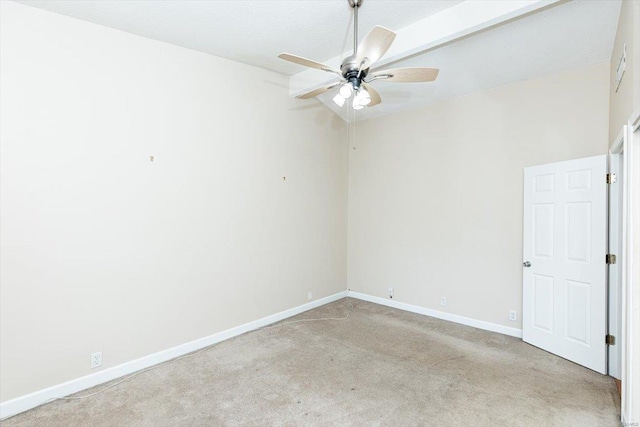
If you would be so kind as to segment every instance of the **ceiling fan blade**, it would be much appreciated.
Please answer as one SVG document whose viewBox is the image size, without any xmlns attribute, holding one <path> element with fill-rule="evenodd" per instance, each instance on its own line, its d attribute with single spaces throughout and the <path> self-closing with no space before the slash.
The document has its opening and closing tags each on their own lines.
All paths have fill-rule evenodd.
<svg viewBox="0 0 640 427">
<path fill-rule="evenodd" d="M 363 82 L 362 85 L 367 91 L 370 95 L 371 101 L 367 106 L 367 107 L 371 107 L 381 103 L 382 101 L 380 96 L 378 92 L 372 87 Z"/>
<path fill-rule="evenodd" d="M 341 75 L 339 71 L 335 70 L 330 67 L 312 60 L 295 55 L 287 53 L 282 53 L 277 56 L 281 59 L 301 65 L 311 68 L 317 69 Z"/>
<path fill-rule="evenodd" d="M 315 97 L 328 91 L 341 84 L 341 82 L 335 82 L 324 86 L 296 96 L 296 98 L 301 99 L 309 99 Z"/>
<path fill-rule="evenodd" d="M 395 39 L 396 34 L 392 31 L 386 28 L 377 25 L 365 38 L 360 44 L 357 49 L 356 61 L 359 65 L 363 61 L 367 61 L 366 69 L 374 63 L 380 59 L 387 51 Z"/>
<path fill-rule="evenodd" d="M 382 70 L 371 73 L 370 80 L 382 79 L 393 82 L 427 82 L 434 81 L 437 77 L 440 69 L 430 68 L 397 68 L 399 69 Z"/>
</svg>

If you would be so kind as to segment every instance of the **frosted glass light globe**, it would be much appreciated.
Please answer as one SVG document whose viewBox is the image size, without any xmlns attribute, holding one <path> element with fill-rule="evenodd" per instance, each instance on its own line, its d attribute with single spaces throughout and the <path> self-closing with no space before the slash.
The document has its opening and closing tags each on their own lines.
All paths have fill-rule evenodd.
<svg viewBox="0 0 640 427">
<path fill-rule="evenodd" d="M 339 92 L 342 97 L 346 99 L 350 97 L 352 95 L 353 91 L 353 87 L 351 83 L 347 82 L 341 86 Z"/>
<path fill-rule="evenodd" d="M 362 88 L 356 93 L 356 95 L 354 98 L 354 103 L 364 106 L 368 105 L 371 101 L 371 99 L 370 95 L 366 89 Z"/>
</svg>

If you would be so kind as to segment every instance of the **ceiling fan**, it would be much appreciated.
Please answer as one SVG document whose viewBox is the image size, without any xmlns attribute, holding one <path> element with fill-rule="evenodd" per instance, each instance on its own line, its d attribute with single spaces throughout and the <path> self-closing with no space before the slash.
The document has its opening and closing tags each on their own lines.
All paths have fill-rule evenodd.
<svg viewBox="0 0 640 427">
<path fill-rule="evenodd" d="M 369 83 L 382 79 L 392 82 L 429 82 L 435 80 L 440 70 L 432 68 L 401 68 L 375 71 L 370 74 L 370 68 L 387 52 L 394 40 L 396 35 L 393 31 L 377 25 L 358 46 L 358 11 L 364 0 L 348 0 L 350 7 L 354 9 L 354 53 L 343 60 L 339 71 L 318 62 L 287 53 L 282 53 L 277 57 L 297 64 L 335 74 L 339 76 L 340 80 L 298 95 L 296 98 L 307 99 L 315 97 L 339 86 L 339 90 L 333 101 L 340 106 L 344 105 L 345 101 L 353 96 L 352 109 L 357 110 L 374 106 L 382 102 L 379 94 Z"/>
</svg>

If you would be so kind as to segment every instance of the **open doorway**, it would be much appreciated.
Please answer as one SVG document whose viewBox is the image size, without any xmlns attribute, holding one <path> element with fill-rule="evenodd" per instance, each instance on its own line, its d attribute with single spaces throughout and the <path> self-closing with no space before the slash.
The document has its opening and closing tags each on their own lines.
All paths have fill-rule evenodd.
<svg viewBox="0 0 640 427">
<path fill-rule="evenodd" d="M 610 200 L 609 242 L 611 251 L 619 251 L 616 264 L 609 269 L 610 299 L 609 327 L 612 334 L 615 328 L 618 328 L 619 337 L 615 346 L 609 349 L 609 374 L 621 380 L 621 420 L 624 425 L 637 425 L 640 420 L 640 377 L 640 341 L 638 331 L 640 327 L 640 275 L 638 275 L 638 260 L 637 251 L 640 246 L 640 236 L 638 225 L 640 218 L 640 201 L 638 187 L 640 180 L 640 113 L 636 118 L 623 128 L 610 151 L 610 164 L 612 173 L 617 169 L 617 183 L 611 187 Z"/>
</svg>

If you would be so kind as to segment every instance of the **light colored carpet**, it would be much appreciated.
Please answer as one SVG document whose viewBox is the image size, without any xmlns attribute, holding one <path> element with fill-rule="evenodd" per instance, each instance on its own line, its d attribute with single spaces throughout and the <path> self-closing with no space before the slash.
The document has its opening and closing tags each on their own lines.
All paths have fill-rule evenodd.
<svg viewBox="0 0 640 427">
<path fill-rule="evenodd" d="M 619 426 L 619 398 L 613 380 L 524 343 L 519 339 L 351 299 L 354 308 L 347 320 L 297 323 L 248 333 L 221 343 L 193 357 L 169 363 L 91 398 L 77 401 L 57 401 L 6 420 L 2 426 L 216 426 L 220 425 L 279 426 L 335 425 L 438 426 Z M 295 319 L 342 316 L 347 313 L 347 300 L 341 300 L 300 315 Z"/>
</svg>

